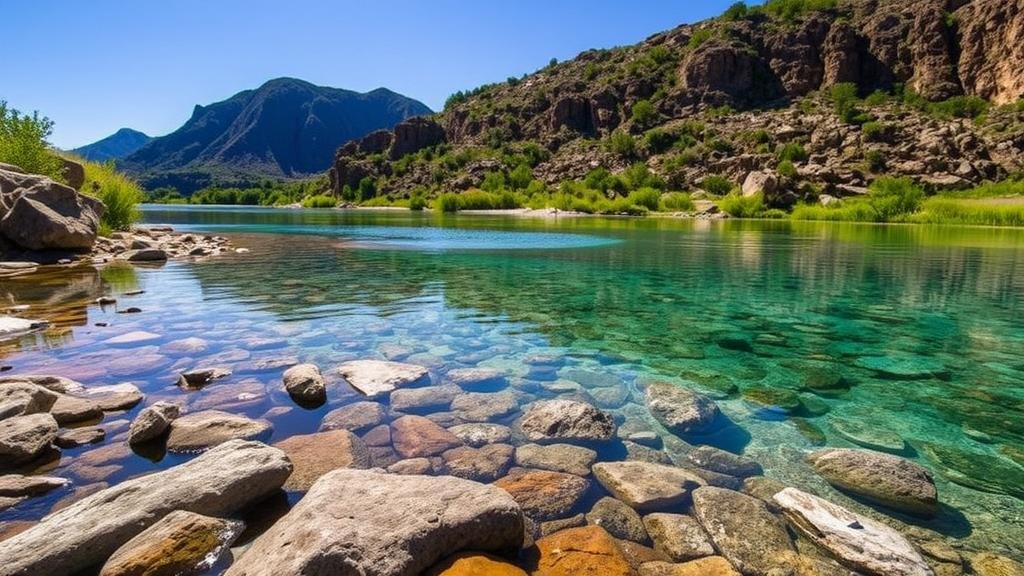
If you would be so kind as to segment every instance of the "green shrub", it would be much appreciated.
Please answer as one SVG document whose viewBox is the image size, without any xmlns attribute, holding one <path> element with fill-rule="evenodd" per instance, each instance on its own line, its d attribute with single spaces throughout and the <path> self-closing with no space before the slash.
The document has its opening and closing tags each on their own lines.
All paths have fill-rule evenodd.
<svg viewBox="0 0 1024 576">
<path fill-rule="evenodd" d="M 942 196 L 955 198 L 1003 198 L 1024 196 L 1024 179 L 1010 177 L 1009 179 L 998 182 L 987 182 L 969 190 L 943 193 Z"/>
<path fill-rule="evenodd" d="M 413 211 L 422 211 L 427 207 L 428 203 L 425 197 L 421 195 L 414 195 L 410 198 L 409 205 L 409 209 Z"/>
<path fill-rule="evenodd" d="M 629 158 L 635 156 L 636 150 L 636 142 L 633 136 L 623 130 L 616 130 L 611 135 L 609 141 L 609 150 L 623 158 Z"/>
<path fill-rule="evenodd" d="M 500 191 L 506 187 L 506 180 L 504 174 L 499 171 L 493 171 L 485 174 L 484 178 L 480 186 L 481 189 L 490 192 Z"/>
<path fill-rule="evenodd" d="M 375 181 L 371 177 L 367 176 L 360 180 L 358 187 L 358 198 L 363 201 L 369 200 L 377 195 L 377 189 Z"/>
<path fill-rule="evenodd" d="M 736 21 L 745 18 L 748 14 L 748 8 L 745 2 L 740 1 L 733 4 L 722 14 L 722 18 L 727 21 Z"/>
<path fill-rule="evenodd" d="M 655 108 L 651 102 L 647 100 L 641 100 L 632 105 L 632 121 L 642 128 L 649 126 L 656 121 L 658 114 Z"/>
<path fill-rule="evenodd" d="M 797 168 L 793 162 L 789 160 L 782 160 L 777 166 L 777 170 L 779 174 L 785 177 L 790 178 L 796 178 L 798 174 Z"/>
<path fill-rule="evenodd" d="M 657 211 L 660 205 L 661 195 L 660 191 L 652 188 L 640 188 L 630 193 L 627 198 L 629 204 L 642 207 L 650 211 Z"/>
<path fill-rule="evenodd" d="M 866 222 L 873 222 L 879 219 L 877 211 L 866 201 L 860 200 L 848 200 L 839 205 L 826 207 L 819 205 L 812 205 L 802 204 L 795 207 L 791 215 L 791 219 L 798 220 L 823 221 Z"/>
<path fill-rule="evenodd" d="M 930 107 L 933 113 L 942 117 L 954 118 L 976 119 L 987 112 L 990 104 L 985 100 L 976 96 L 958 96 L 939 102 L 932 103 Z"/>
<path fill-rule="evenodd" d="M 836 113 L 844 122 L 850 123 L 858 113 L 856 108 L 858 89 L 855 83 L 840 83 L 832 86 L 829 91 L 829 95 Z"/>
<path fill-rule="evenodd" d="M 871 142 L 881 142 L 887 140 L 891 135 L 893 129 L 892 126 L 886 123 L 875 121 L 870 121 L 862 125 L 861 128 L 865 140 Z"/>
<path fill-rule="evenodd" d="M 743 139 L 753 144 L 768 144 L 772 140 L 770 135 L 765 129 L 760 129 L 744 134 Z"/>
<path fill-rule="evenodd" d="M 749 196 L 743 196 L 742 194 L 732 193 L 725 196 L 717 202 L 719 209 L 733 217 L 742 218 L 755 218 L 760 216 L 764 209 L 764 202 L 763 195 L 759 193 Z"/>
<path fill-rule="evenodd" d="M 882 90 L 875 90 L 864 99 L 865 105 L 872 107 L 880 106 L 886 104 L 891 96 Z"/>
<path fill-rule="evenodd" d="M 788 161 L 794 163 L 808 161 L 809 155 L 804 146 L 798 143 L 787 143 L 779 147 L 776 152 L 777 159 L 781 162 Z"/>
<path fill-rule="evenodd" d="M 789 217 L 789 213 L 781 209 L 775 208 L 767 209 L 760 213 L 760 217 L 765 219 L 769 219 L 778 220 L 785 219 Z"/>
<path fill-rule="evenodd" d="M 590 189 L 599 191 L 603 194 L 607 192 L 613 185 L 614 176 L 606 169 L 602 167 L 598 167 L 589 172 L 584 179 L 585 186 Z"/>
<path fill-rule="evenodd" d="M 723 196 L 729 193 L 734 188 L 734 184 L 729 179 L 719 175 L 711 175 L 704 178 L 700 183 L 700 187 L 709 194 L 716 196 Z"/>
<path fill-rule="evenodd" d="M 52 133 L 53 123 L 49 118 L 41 116 L 35 111 L 32 115 L 22 114 L 16 110 L 8 107 L 6 101 L 0 100 L 0 162 L 15 165 L 29 173 L 45 175 L 55 180 L 63 182 L 63 165 L 60 158 L 52 151 L 47 140 Z"/>
<path fill-rule="evenodd" d="M 666 212 L 691 212 L 695 210 L 695 205 L 689 194 L 678 192 L 672 192 L 661 196 L 659 210 Z"/>
<path fill-rule="evenodd" d="M 533 173 L 529 165 L 524 163 L 518 166 L 509 173 L 507 180 L 510 187 L 515 190 L 525 190 L 529 185 L 533 179 Z"/>
<path fill-rule="evenodd" d="M 887 168 L 887 160 L 884 154 L 878 150 L 870 150 L 865 153 L 865 162 L 867 167 L 871 172 L 876 173 L 884 172 Z"/>
<path fill-rule="evenodd" d="M 924 197 L 923 191 L 915 185 L 909 177 L 880 177 L 869 186 L 869 196 L 870 202 L 877 212 L 882 221 L 898 221 L 918 210 Z"/>
<path fill-rule="evenodd" d="M 82 193 L 93 196 L 101 200 L 106 207 L 101 222 L 104 230 L 128 230 L 139 218 L 138 204 L 144 200 L 144 194 L 138 184 L 127 176 L 116 171 L 113 162 L 102 163 L 84 162 L 85 174 L 85 181 L 81 189 Z"/>
<path fill-rule="evenodd" d="M 810 12 L 829 10 L 836 8 L 837 0 L 768 0 L 763 6 L 763 10 L 770 15 L 779 19 L 791 22 Z"/>
<path fill-rule="evenodd" d="M 459 210 L 460 204 L 458 195 L 454 193 L 446 193 L 437 197 L 435 201 L 435 209 L 444 212 L 452 213 Z"/>
<path fill-rule="evenodd" d="M 303 199 L 301 203 L 304 208 L 334 208 L 337 204 L 337 198 L 325 195 L 320 194 L 309 196 Z"/>
<path fill-rule="evenodd" d="M 693 31 L 693 32 L 688 42 L 689 49 L 697 49 L 713 37 L 714 33 L 712 29 L 708 27 L 704 27 Z"/>
<path fill-rule="evenodd" d="M 665 185 L 664 181 L 659 177 L 651 172 L 647 166 L 643 162 L 638 162 L 633 164 L 623 171 L 620 177 L 624 185 L 625 191 L 631 191 L 646 187 L 658 189 L 663 189 Z"/>
<path fill-rule="evenodd" d="M 646 147 L 652 154 L 660 154 L 668 150 L 674 145 L 677 140 L 675 135 L 665 130 L 658 128 L 647 131 L 644 137 Z"/>
</svg>

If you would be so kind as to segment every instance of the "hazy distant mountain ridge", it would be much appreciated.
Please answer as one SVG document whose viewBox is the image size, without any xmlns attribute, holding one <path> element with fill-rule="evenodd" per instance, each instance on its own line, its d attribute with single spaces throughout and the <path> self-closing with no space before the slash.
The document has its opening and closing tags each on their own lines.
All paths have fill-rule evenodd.
<svg viewBox="0 0 1024 576">
<path fill-rule="evenodd" d="M 257 181 L 264 178 L 294 178 L 321 172 L 330 166 L 335 151 L 341 144 L 379 129 L 389 129 L 406 118 L 432 113 L 430 109 L 420 102 L 383 88 L 364 93 L 315 85 L 293 78 L 279 78 L 268 82 L 256 89 L 243 91 L 226 100 L 205 106 L 196 105 L 191 117 L 182 127 L 168 135 L 154 139 L 123 160 L 122 167 L 138 176 L 146 187 L 174 185 L 186 192 L 211 183 L 231 184 Z"/>
<path fill-rule="evenodd" d="M 102 162 L 110 160 L 118 160 L 130 155 L 152 140 L 150 136 L 142 132 L 128 128 L 122 128 L 113 134 L 95 142 L 72 150 L 73 153 L 87 160 Z"/>
</svg>

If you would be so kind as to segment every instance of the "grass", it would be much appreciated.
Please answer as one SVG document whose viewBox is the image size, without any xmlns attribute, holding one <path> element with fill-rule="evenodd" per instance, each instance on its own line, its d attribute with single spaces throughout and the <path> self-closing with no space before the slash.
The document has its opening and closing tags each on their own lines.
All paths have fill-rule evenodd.
<svg viewBox="0 0 1024 576">
<path fill-rule="evenodd" d="M 689 194 L 678 192 L 671 192 L 661 196 L 660 203 L 660 211 L 667 212 L 691 212 L 695 210 L 695 205 Z"/>
<path fill-rule="evenodd" d="M 301 203 L 304 208 L 334 208 L 338 203 L 337 199 L 331 196 L 320 194 L 305 197 Z"/>
<path fill-rule="evenodd" d="M 740 218 L 756 218 L 761 216 L 764 211 L 764 200 L 763 195 L 759 193 L 747 197 L 737 193 L 731 193 L 719 200 L 718 205 L 719 209 L 733 217 Z"/>
<path fill-rule="evenodd" d="M 1017 227 L 1024 227 L 1024 203 L 1015 199 L 959 199 L 939 196 L 930 198 L 923 203 L 921 210 L 910 218 L 911 222 L 930 224 L 948 224 Z"/>
<path fill-rule="evenodd" d="M 105 234 L 115 230 L 128 230 L 141 217 L 137 205 L 145 198 L 141 188 L 134 180 L 115 170 L 113 162 L 104 163 L 82 162 L 85 170 L 85 181 L 81 189 L 82 193 L 98 198 L 103 202 L 106 208 L 101 221 L 101 233 Z"/>
</svg>

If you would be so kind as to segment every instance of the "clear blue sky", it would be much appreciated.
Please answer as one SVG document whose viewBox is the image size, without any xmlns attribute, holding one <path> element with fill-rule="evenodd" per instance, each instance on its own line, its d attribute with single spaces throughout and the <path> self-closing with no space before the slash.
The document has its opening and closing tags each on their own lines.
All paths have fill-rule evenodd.
<svg viewBox="0 0 1024 576">
<path fill-rule="evenodd" d="M 390 1 L 264 0 L 91 0 L 84 2 L 45 0 L 0 0 L 0 98 L 22 111 L 38 110 L 56 122 L 52 142 L 65 149 L 91 142 L 125 126 L 159 136 L 178 128 L 189 116 L 195 104 L 209 104 L 282 75 L 300 78 L 318 84 L 364 91 L 383 86 L 418 99 L 437 110 L 451 92 L 535 71 L 554 57 L 564 61 L 586 49 L 634 43 L 658 31 L 718 14 L 735 0 L 394 0 Z"/>
</svg>

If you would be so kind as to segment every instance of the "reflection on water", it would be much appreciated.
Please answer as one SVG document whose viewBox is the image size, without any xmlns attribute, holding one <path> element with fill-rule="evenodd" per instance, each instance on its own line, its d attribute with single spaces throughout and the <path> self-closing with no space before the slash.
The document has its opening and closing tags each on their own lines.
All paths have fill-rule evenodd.
<svg viewBox="0 0 1024 576">
<path fill-rule="evenodd" d="M 968 546 L 1012 552 L 1024 549 L 1024 366 L 1024 232 L 1007 230 L 758 222 L 703 223 L 661 219 L 535 219 L 395 213 L 248 209 L 160 209 L 147 212 L 148 220 L 226 234 L 252 252 L 197 262 L 175 262 L 159 269 L 74 271 L 59 289 L 48 282 L 3 285 L 9 300 L 48 310 L 75 310 L 60 326 L 71 332 L 56 345 L 31 340 L 5 358 L 20 371 L 60 373 L 93 384 L 130 379 L 147 391 L 147 402 L 182 397 L 173 383 L 176 372 L 203 365 L 231 366 L 233 378 L 186 397 L 190 409 L 217 408 L 272 419 L 276 438 L 315 430 L 323 413 L 355 398 L 340 385 L 332 388 L 330 405 L 310 412 L 296 407 L 280 388 L 281 366 L 300 359 L 328 368 L 351 358 L 378 357 L 423 364 L 437 376 L 455 367 L 484 365 L 504 370 L 534 396 L 551 395 L 572 381 L 588 390 L 588 374 L 614 379 L 626 393 L 606 401 L 626 429 L 656 429 L 635 391 L 637 381 L 653 378 L 683 381 L 716 396 L 735 428 L 711 442 L 743 450 L 763 463 L 770 475 L 880 516 L 825 486 L 802 462 L 808 450 L 822 444 L 849 446 L 885 437 L 903 440 L 903 452 L 936 471 L 944 513 L 923 527 L 964 539 Z M 104 447 L 79 452 L 109 451 L 65 472 L 86 483 L 105 467 L 107 483 L 181 460 L 172 455 L 157 463 Z M 138 288 L 146 293 L 120 302 L 144 310 L 128 316 L 86 304 L 101 293 L 122 293 Z M 129 349 L 109 347 L 104 340 L 134 330 L 159 333 L 160 339 Z M 541 353 L 565 357 L 562 366 L 539 367 L 529 359 Z"/>
</svg>

